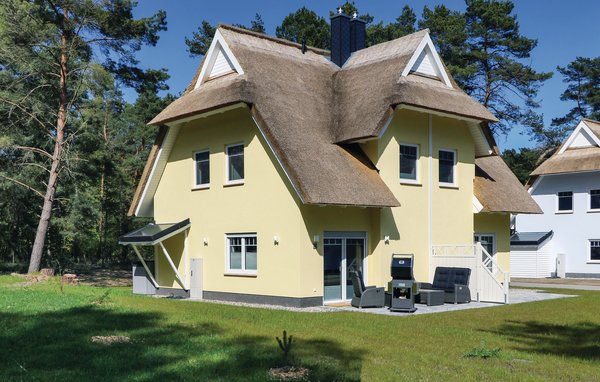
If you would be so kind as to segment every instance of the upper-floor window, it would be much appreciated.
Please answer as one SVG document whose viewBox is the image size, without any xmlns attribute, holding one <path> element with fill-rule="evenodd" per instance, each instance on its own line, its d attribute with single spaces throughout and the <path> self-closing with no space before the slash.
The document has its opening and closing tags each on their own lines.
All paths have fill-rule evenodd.
<svg viewBox="0 0 600 382">
<path fill-rule="evenodd" d="M 232 184 L 243 183 L 244 179 L 244 144 L 237 144 L 235 145 L 230 145 L 226 147 L 227 165 L 227 183 Z"/>
<path fill-rule="evenodd" d="M 227 235 L 227 271 L 230 272 L 239 273 L 256 274 L 257 268 L 257 237 L 255 233 L 251 234 L 231 234 Z"/>
<path fill-rule="evenodd" d="M 439 150 L 439 182 L 443 185 L 456 185 L 456 151 L 452 150 Z"/>
<path fill-rule="evenodd" d="M 597 190 L 590 190 L 589 199 L 590 197 L 590 204 L 589 209 L 592 210 L 600 210 L 600 189 L 595 189 Z"/>
<path fill-rule="evenodd" d="M 571 191 L 567 191 L 563 192 L 558 192 L 557 211 L 560 212 L 572 212 L 573 210 L 573 192 Z"/>
<path fill-rule="evenodd" d="M 590 240 L 590 256 L 589 260 L 592 261 L 600 261 L 600 240 Z"/>
<path fill-rule="evenodd" d="M 195 181 L 194 185 L 199 188 L 209 187 L 210 181 L 210 170 L 209 151 L 205 150 L 194 153 L 195 169 Z"/>
<path fill-rule="evenodd" d="M 418 145 L 408 144 L 400 144 L 400 178 L 402 182 L 416 183 L 418 180 L 418 169 L 419 147 Z"/>
</svg>

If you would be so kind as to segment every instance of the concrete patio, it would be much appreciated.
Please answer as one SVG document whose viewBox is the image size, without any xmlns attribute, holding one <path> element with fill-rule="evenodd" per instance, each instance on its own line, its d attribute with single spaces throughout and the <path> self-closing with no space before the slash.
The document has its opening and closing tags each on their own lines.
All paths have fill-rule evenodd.
<svg viewBox="0 0 600 382">
<path fill-rule="evenodd" d="M 504 304 L 481 302 L 475 302 L 460 304 L 447 304 L 436 306 L 429 306 L 421 304 L 414 304 L 417 309 L 414 313 L 392 312 L 387 308 L 373 308 L 359 309 L 349 306 L 326 307 L 332 310 L 343 311 L 348 311 L 387 315 L 400 316 L 407 316 L 423 314 L 427 314 L 456 311 L 460 310 L 497 307 L 501 306 Z M 527 289 L 521 289 L 511 288 L 509 291 L 509 305 L 562 298 L 577 297 L 574 295 L 559 294 L 547 293 L 541 290 Z"/>
<path fill-rule="evenodd" d="M 199 303 L 208 303 L 232 305 L 258 308 L 274 310 L 284 310 L 311 313 L 328 312 L 356 312 L 387 315 L 402 317 L 414 315 L 447 312 L 469 309 L 485 308 L 502 306 L 504 304 L 480 302 L 474 302 L 462 304 L 446 304 L 438 306 L 428 306 L 421 304 L 415 304 L 417 311 L 413 313 L 394 312 L 390 312 L 387 307 L 383 308 L 372 308 L 358 309 L 350 306 L 349 302 L 341 306 L 339 305 L 334 306 L 330 305 L 301 308 L 272 305 L 256 304 L 210 300 L 199 300 L 181 299 L 184 301 Z M 510 288 L 509 297 L 510 305 L 531 302 L 572 297 L 576 297 L 576 295 L 559 294 L 547 293 L 543 290 Z M 152 296 L 157 297 L 169 298 L 167 296 Z"/>
</svg>

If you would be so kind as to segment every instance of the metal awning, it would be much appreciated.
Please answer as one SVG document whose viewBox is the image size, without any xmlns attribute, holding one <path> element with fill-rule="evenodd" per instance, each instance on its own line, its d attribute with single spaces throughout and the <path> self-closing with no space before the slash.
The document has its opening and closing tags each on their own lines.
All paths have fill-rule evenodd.
<svg viewBox="0 0 600 382">
<path fill-rule="evenodd" d="M 187 229 L 191 224 L 189 218 L 177 223 L 163 223 L 159 224 L 151 223 L 141 228 L 128 233 L 119 237 L 119 244 L 126 245 L 130 244 L 141 245 L 155 245 Z"/>
<path fill-rule="evenodd" d="M 162 242 L 167 239 L 182 232 L 185 232 L 184 243 L 184 253 L 183 260 L 187 268 L 188 258 L 188 239 L 187 230 L 191 225 L 189 218 L 178 223 L 160 224 L 151 223 L 141 228 L 123 235 L 119 239 L 119 244 L 124 245 L 131 245 L 146 271 L 151 281 L 156 288 L 160 288 L 158 284 L 136 246 L 152 246 L 159 245 L 169 265 L 174 272 L 178 282 L 184 290 L 189 290 L 184 277 L 179 272 L 167 250 Z"/>
<path fill-rule="evenodd" d="M 548 232 L 518 232 L 512 235 L 509 243 L 513 246 L 538 246 L 544 242 L 553 235 L 553 230 Z"/>
</svg>

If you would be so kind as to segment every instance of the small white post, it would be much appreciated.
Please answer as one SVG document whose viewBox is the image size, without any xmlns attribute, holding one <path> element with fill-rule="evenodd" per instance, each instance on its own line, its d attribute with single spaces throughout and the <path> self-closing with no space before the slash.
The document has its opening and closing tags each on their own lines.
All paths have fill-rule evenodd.
<svg viewBox="0 0 600 382">
<path fill-rule="evenodd" d="M 480 242 L 477 242 L 475 247 L 476 267 L 476 273 L 477 287 L 476 285 L 477 293 L 477 301 L 479 302 L 481 298 L 481 294 L 482 274 L 481 269 L 483 265 L 482 262 L 482 247 Z"/>
<path fill-rule="evenodd" d="M 147 265 L 136 246 L 132 244 L 132 247 L 138 258 L 141 262 L 143 266 L 147 273 L 147 274 L 155 288 L 159 288 L 158 284 L 154 278 Z"/>
<path fill-rule="evenodd" d="M 162 250 L 164 255 L 175 274 L 177 280 L 184 290 L 188 290 L 190 289 L 186 287 L 185 282 L 182 278 L 167 251 L 162 242 L 157 243 L 159 244 Z"/>
<path fill-rule="evenodd" d="M 189 284 L 190 286 L 191 278 L 191 265 L 189 257 L 188 244 L 188 230 L 187 228 L 184 232 L 184 258 L 185 276 L 185 280 L 188 286 Z"/>
</svg>

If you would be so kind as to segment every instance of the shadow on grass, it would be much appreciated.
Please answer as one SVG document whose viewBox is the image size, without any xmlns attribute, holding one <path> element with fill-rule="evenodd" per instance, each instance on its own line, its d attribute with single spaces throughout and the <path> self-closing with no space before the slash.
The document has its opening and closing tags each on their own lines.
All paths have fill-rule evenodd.
<svg viewBox="0 0 600 382">
<path fill-rule="evenodd" d="M 149 313 L 118 311 L 92 306 L 37 314 L 20 314 L 0 313 L 0 380 L 59 380 L 112 381 L 195 380 L 228 381 L 269 380 L 267 372 L 270 367 L 282 365 L 282 360 L 274 338 L 248 335 L 237 335 L 226 331 L 216 323 L 203 321 L 199 316 L 198 321 L 185 324 L 168 324 L 163 316 Z M 303 341 L 299 339 L 295 351 L 298 356 L 295 363 L 311 369 L 310 380 L 331 380 L 360 381 L 361 357 L 359 351 L 346 349 L 334 341 Z M 131 337 L 132 343 L 120 343 L 107 345 L 91 342 L 91 336 L 123 335 Z"/>
<path fill-rule="evenodd" d="M 582 359 L 587 360 L 600 360 L 600 325 L 587 322 L 583 322 L 565 325 L 550 324 L 531 321 L 511 321 L 501 326 L 495 333 L 501 333 L 520 345 L 515 347 L 515 350 L 523 351 L 542 354 L 548 354 Z"/>
</svg>

